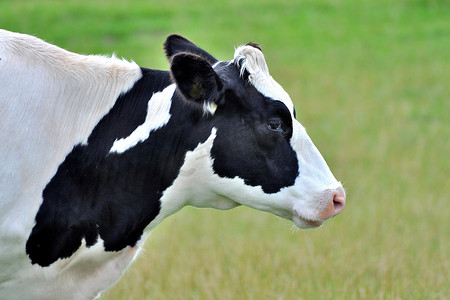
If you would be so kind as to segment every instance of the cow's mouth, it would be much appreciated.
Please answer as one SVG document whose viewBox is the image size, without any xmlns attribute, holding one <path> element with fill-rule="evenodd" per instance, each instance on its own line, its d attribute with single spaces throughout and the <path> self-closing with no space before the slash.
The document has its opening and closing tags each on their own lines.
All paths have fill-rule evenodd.
<svg viewBox="0 0 450 300">
<path fill-rule="evenodd" d="M 321 226 L 324 222 L 324 220 L 313 220 L 299 215 L 295 213 L 294 215 L 293 222 L 296 227 L 301 228 L 316 228 Z"/>
<path fill-rule="evenodd" d="M 318 227 L 322 225 L 324 223 L 321 221 L 317 221 L 304 219 L 303 221 L 310 225 L 314 227 Z"/>
</svg>

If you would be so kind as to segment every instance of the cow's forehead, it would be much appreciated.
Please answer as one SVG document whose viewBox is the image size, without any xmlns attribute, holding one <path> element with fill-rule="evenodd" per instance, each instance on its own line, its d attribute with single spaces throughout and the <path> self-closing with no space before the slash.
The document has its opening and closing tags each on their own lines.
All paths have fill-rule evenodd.
<svg viewBox="0 0 450 300">
<path fill-rule="evenodd" d="M 233 61 L 240 69 L 241 77 L 246 71 L 248 74 L 248 80 L 256 89 L 259 92 L 266 97 L 274 100 L 278 100 L 284 103 L 294 117 L 294 106 L 292 101 L 287 93 L 271 76 L 262 51 L 250 45 L 244 45 L 236 48 Z"/>
</svg>

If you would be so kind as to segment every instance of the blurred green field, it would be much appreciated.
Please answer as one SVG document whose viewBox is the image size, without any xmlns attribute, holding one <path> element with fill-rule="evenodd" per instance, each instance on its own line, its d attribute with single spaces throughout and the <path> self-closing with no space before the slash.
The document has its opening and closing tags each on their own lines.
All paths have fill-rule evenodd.
<svg viewBox="0 0 450 300">
<path fill-rule="evenodd" d="M 334 174 L 346 187 L 348 202 L 345 211 L 318 230 L 292 231 L 290 222 L 268 214 L 241 207 L 227 212 L 186 208 L 162 223 L 151 235 L 141 255 L 118 284 L 103 295 L 102 299 L 450 299 L 450 265 L 450 5 L 449 1 L 395 0 L 319 0 L 185 1 L 143 1 L 69 0 L 62 1 L 0 0 L 0 28 L 32 34 L 75 52 L 105 54 L 114 52 L 147 67 L 168 69 L 161 45 L 170 32 L 184 35 L 223 60 L 231 59 L 235 46 L 254 40 L 262 45 L 272 75 L 288 92 L 295 103 L 298 117 L 328 162 Z"/>
</svg>

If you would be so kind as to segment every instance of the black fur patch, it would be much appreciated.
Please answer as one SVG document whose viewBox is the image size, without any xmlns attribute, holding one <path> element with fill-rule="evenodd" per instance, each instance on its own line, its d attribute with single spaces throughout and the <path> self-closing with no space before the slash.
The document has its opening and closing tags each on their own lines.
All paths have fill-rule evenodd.
<svg viewBox="0 0 450 300">
<path fill-rule="evenodd" d="M 226 118 L 230 126 L 219 126 L 211 153 L 214 162 L 213 166 L 215 173 L 222 177 L 232 178 L 237 177 L 242 178 L 247 185 L 260 186 L 265 193 L 277 193 L 281 188 L 293 185 L 298 175 L 298 163 L 296 155 L 290 144 L 290 139 L 292 135 L 292 120 L 288 109 L 282 102 L 272 100 L 259 96 L 259 104 L 250 111 L 230 109 Z M 267 120 L 279 119 L 283 125 L 282 131 L 278 132 L 270 131 Z M 216 114 L 227 113 L 223 110 L 217 110 Z"/>
</svg>

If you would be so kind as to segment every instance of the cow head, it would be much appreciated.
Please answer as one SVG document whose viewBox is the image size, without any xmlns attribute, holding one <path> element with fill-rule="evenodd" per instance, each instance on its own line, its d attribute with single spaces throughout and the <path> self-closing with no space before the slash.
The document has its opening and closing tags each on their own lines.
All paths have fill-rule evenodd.
<svg viewBox="0 0 450 300">
<path fill-rule="evenodd" d="M 292 220 L 297 227 L 307 228 L 320 226 L 324 221 L 338 214 L 345 206 L 345 192 L 340 182 L 335 179 L 325 161 L 307 134 L 304 128 L 295 118 L 294 106 L 289 96 L 279 84 L 270 76 L 263 54 L 258 45 L 252 43 L 236 48 L 233 60 L 224 62 L 218 60 L 183 37 L 172 35 L 166 40 L 165 47 L 166 53 L 171 63 L 171 74 L 182 97 L 204 110 L 204 121 L 212 127 L 210 137 L 187 155 L 179 176 L 162 199 L 162 210 L 165 206 L 175 206 L 169 199 L 180 198 L 182 193 L 187 201 L 179 206 L 187 203 L 199 207 L 213 207 L 221 209 L 227 209 L 241 204 L 273 213 L 284 218 Z"/>
</svg>

